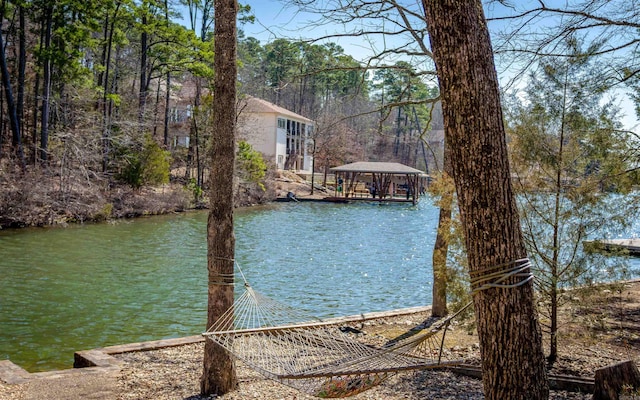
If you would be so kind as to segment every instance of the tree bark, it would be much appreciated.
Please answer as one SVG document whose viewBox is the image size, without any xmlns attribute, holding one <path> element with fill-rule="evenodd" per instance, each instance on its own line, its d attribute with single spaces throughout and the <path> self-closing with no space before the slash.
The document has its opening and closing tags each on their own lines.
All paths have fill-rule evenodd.
<svg viewBox="0 0 640 400">
<path fill-rule="evenodd" d="M 139 128 L 142 132 L 143 129 L 147 96 L 147 64 L 148 42 L 148 33 L 146 32 L 147 26 L 147 12 L 148 5 L 143 5 L 144 9 L 141 21 L 142 27 L 140 42 L 141 51 L 140 56 L 139 96 L 138 94 L 139 100 L 138 121 L 140 125 Z"/>
<path fill-rule="evenodd" d="M 470 273 L 472 277 L 483 276 L 485 271 L 505 270 L 526 255 L 511 183 L 497 77 L 489 35 L 480 1 L 423 0 L 431 43 L 442 95 L 446 141 L 451 153 L 452 172 L 455 183 L 467 250 Z M 547 399 L 549 392 L 542 348 L 541 333 L 534 304 L 532 282 L 519 276 L 510 276 L 502 284 L 524 284 L 510 288 L 489 288 L 476 293 L 473 298 L 482 360 L 484 393 L 486 399 Z"/>
<path fill-rule="evenodd" d="M 210 196 L 211 202 L 208 220 L 208 326 L 212 325 L 221 315 L 233 305 L 234 297 L 233 285 L 235 240 L 233 226 L 233 182 L 235 158 L 235 141 L 236 121 L 235 117 L 237 68 L 236 64 L 237 40 L 236 20 L 238 5 L 236 0 L 216 0 L 214 6 L 215 12 L 214 47 L 215 55 L 214 68 L 216 72 L 214 83 L 214 104 L 210 183 Z M 201 394 L 224 394 L 234 389 L 237 385 L 237 379 L 232 357 L 226 350 L 212 341 L 207 340 L 205 346 L 203 375 L 201 381 Z"/>
<path fill-rule="evenodd" d="M 633 361 L 626 361 L 596 370 L 595 375 L 595 384 L 593 400 L 616 400 L 620 398 L 621 392 L 627 388 L 632 391 L 640 388 L 640 372 Z M 629 396 L 630 399 L 636 396 Z"/>
<path fill-rule="evenodd" d="M 7 102 L 7 108 L 11 131 L 12 131 L 12 145 L 23 170 L 26 168 L 26 165 L 24 157 L 20 126 L 15 102 L 7 64 L 4 42 L 1 29 L 2 23 L 0 20 L 0 66 L 2 81 L 5 90 L 5 95 Z M 4 15 L 5 3 L 3 0 L 1 9 Z"/>
<path fill-rule="evenodd" d="M 46 162 L 48 158 L 49 122 L 51 86 L 52 85 L 51 78 L 52 61 L 50 55 L 46 55 L 45 57 L 43 69 L 43 85 L 40 138 L 40 160 Z M 51 47 L 53 11 L 53 5 L 48 5 L 45 10 L 45 21 L 44 44 L 45 51 Z"/>
<path fill-rule="evenodd" d="M 33 146 L 32 157 L 30 157 L 34 165 L 38 162 L 39 155 L 38 146 L 38 129 L 39 109 L 40 87 L 41 73 L 37 69 L 35 72 L 35 82 L 34 80 L 32 99 L 33 97 L 32 110 L 32 123 L 33 129 L 31 132 L 31 145 Z M 40 52 L 43 48 L 43 44 L 41 39 L 40 46 Z M 41 37 L 42 40 L 42 34 Z"/>
<path fill-rule="evenodd" d="M 453 184 L 450 180 L 451 174 L 451 159 L 446 141 L 445 140 L 444 146 L 442 178 L 448 181 L 439 203 L 439 215 L 437 235 L 432 258 L 433 277 L 432 302 L 432 317 L 443 317 L 448 314 L 447 301 L 448 280 L 447 271 L 447 259 L 451 226 L 452 209 L 455 190 Z"/>
<path fill-rule="evenodd" d="M 448 251 L 448 237 L 451 224 L 451 214 L 452 216 L 451 204 L 447 205 L 441 204 L 439 212 L 438 230 L 434 247 L 432 259 L 433 273 L 432 306 L 432 317 L 443 317 L 448 314 L 447 299 L 447 287 L 448 281 L 447 277 L 446 262 Z M 448 201 L 443 198 L 442 202 Z"/>
<path fill-rule="evenodd" d="M 166 96 L 165 100 L 164 121 L 163 142 L 165 149 L 169 149 L 169 119 L 170 105 L 171 83 L 171 72 L 169 69 L 166 73 Z M 165 19 L 168 26 L 170 24 L 169 11 L 169 7 L 168 0 L 164 0 Z"/>
<path fill-rule="evenodd" d="M 165 105 L 163 125 L 163 142 L 165 149 L 169 149 L 169 114 L 170 110 L 171 80 L 171 72 L 167 72 L 166 77 L 166 92 Z"/>
<path fill-rule="evenodd" d="M 111 121 L 112 115 L 111 100 L 109 100 L 110 88 L 109 82 L 111 66 L 111 56 L 113 45 L 113 38 L 115 31 L 115 26 L 120 8 L 122 3 L 118 2 L 115 8 L 113 17 L 110 21 L 107 13 L 105 24 L 105 38 L 106 36 L 105 46 L 103 50 L 102 63 L 104 67 L 104 72 L 100 72 L 99 79 L 103 86 L 102 109 L 102 135 L 101 139 L 102 145 L 102 171 L 107 172 L 109 168 L 111 143 Z M 114 86 L 117 78 L 113 78 Z"/>
<path fill-rule="evenodd" d="M 550 269 L 550 282 L 549 294 L 551 311 L 550 320 L 550 339 L 549 348 L 548 365 L 552 366 L 557 360 L 558 311 L 558 286 L 560 278 L 559 268 L 560 248 L 560 232 L 562 228 L 560 225 L 561 213 L 561 203 L 563 195 L 563 166 L 565 163 L 565 151 L 564 149 L 565 141 L 567 102 L 568 76 L 568 70 L 564 78 L 561 119 L 560 136 L 558 142 L 558 152 L 556 156 L 558 168 L 556 172 L 554 208 L 554 212 L 552 225 L 553 231 L 553 251 Z"/>
<path fill-rule="evenodd" d="M 19 123 L 21 137 L 24 137 L 24 113 L 25 83 L 27 51 L 26 44 L 26 32 L 25 9 L 24 5 L 20 5 L 18 10 L 19 14 L 19 58 L 18 71 L 17 94 L 16 112 Z"/>
</svg>

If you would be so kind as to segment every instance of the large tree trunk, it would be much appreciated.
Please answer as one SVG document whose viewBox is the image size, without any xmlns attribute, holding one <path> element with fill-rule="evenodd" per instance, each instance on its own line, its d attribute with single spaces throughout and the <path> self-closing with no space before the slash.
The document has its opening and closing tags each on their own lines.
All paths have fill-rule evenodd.
<svg viewBox="0 0 640 400">
<path fill-rule="evenodd" d="M 452 168 L 465 237 L 470 273 L 473 278 L 481 277 L 489 273 L 513 269 L 526 254 L 511 184 L 504 127 L 497 79 L 489 36 L 480 1 L 423 0 L 433 53 L 441 88 L 446 139 L 451 154 Z M 533 287 L 529 267 L 523 273 L 507 277 L 500 283 L 511 287 L 491 287 L 474 293 L 474 303 L 481 351 L 485 399 L 546 399 L 549 393 L 541 340 L 541 334 L 533 299 Z"/>
<path fill-rule="evenodd" d="M 211 156 L 210 193 L 211 202 L 208 223 L 208 319 L 207 326 L 211 326 L 219 317 L 233 305 L 234 297 L 233 285 L 235 240 L 233 226 L 233 182 L 235 155 L 235 140 L 236 122 L 235 117 L 237 68 L 236 63 L 237 40 L 236 21 L 238 6 L 236 0 L 215 0 L 215 27 L 214 32 L 215 50 L 214 112 Z M 205 346 L 203 375 L 201 381 L 201 394 L 224 394 L 234 389 L 237 385 L 237 379 L 231 355 L 224 348 L 207 339 Z"/>
</svg>

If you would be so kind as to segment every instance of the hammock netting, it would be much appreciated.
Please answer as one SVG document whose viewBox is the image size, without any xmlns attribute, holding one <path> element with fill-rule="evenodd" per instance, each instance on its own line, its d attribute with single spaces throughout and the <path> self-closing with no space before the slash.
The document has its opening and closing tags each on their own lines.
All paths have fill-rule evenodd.
<svg viewBox="0 0 640 400">
<path fill-rule="evenodd" d="M 310 317 L 301 311 L 278 302 L 257 292 L 246 283 L 245 290 L 236 300 L 233 306 L 203 335 L 225 349 L 242 362 L 267 377 L 317 397 L 333 398 L 351 396 L 373 387 L 392 375 L 402 371 L 435 368 L 460 363 L 446 358 L 451 354 L 442 349 L 446 328 L 453 317 L 440 320 L 428 327 L 423 326 L 415 328 L 379 347 L 368 345 L 358 341 L 358 336 L 343 332 L 348 330 L 333 321 L 325 321 Z"/>
</svg>

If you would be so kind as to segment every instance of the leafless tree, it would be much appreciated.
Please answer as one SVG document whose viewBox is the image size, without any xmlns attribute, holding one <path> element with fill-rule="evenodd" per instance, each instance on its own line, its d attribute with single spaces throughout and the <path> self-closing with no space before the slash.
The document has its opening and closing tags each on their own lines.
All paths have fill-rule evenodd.
<svg viewBox="0 0 640 400">
<path fill-rule="evenodd" d="M 503 61 L 503 68 L 509 71 L 512 84 L 522 78 L 531 67 L 535 66 L 541 57 L 554 56 L 568 56 L 564 50 L 564 44 L 570 39 L 574 37 L 591 44 L 585 48 L 584 56 L 607 58 L 607 67 L 602 70 L 600 79 L 607 81 L 610 87 L 639 80 L 640 71 L 640 60 L 637 56 L 640 48 L 640 15 L 637 2 L 622 0 L 575 0 L 564 2 L 559 7 L 546 1 L 537 0 L 526 2 L 504 1 L 492 1 L 490 24 L 494 25 L 495 51 Z"/>
</svg>

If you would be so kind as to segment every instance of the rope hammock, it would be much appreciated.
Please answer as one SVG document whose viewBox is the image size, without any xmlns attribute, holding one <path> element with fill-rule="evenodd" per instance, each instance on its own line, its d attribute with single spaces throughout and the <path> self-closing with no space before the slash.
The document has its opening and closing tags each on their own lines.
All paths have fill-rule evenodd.
<svg viewBox="0 0 640 400">
<path fill-rule="evenodd" d="M 436 368 L 461 362 L 445 360 L 447 353 L 443 351 L 444 335 L 451 320 L 462 311 L 429 325 L 417 327 L 379 347 L 363 344 L 334 321 L 324 321 L 309 316 L 301 311 L 278 302 L 255 291 L 245 280 L 244 291 L 236 300 L 233 306 L 202 335 L 223 347 L 243 363 L 269 378 L 314 396 L 326 398 L 348 397 L 373 387 L 392 375 L 402 371 Z"/>
</svg>

